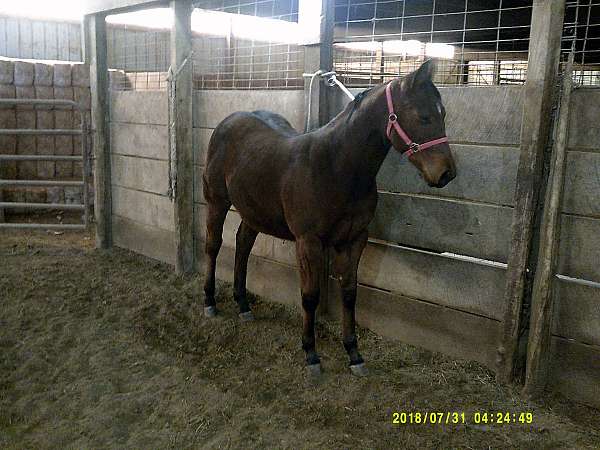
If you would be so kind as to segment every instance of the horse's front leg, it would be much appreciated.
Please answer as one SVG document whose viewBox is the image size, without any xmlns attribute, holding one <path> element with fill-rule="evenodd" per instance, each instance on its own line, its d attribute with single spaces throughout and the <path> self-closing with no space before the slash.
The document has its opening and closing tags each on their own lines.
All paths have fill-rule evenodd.
<svg viewBox="0 0 600 450">
<path fill-rule="evenodd" d="M 320 373 L 320 359 L 316 351 L 315 332 L 315 317 L 320 295 L 320 276 L 323 265 L 323 247 L 319 238 L 315 236 L 302 236 L 296 240 L 296 250 L 297 258 L 301 280 L 301 290 L 303 313 L 303 327 L 302 346 L 306 354 L 307 367 L 310 373 L 317 375 Z"/>
<path fill-rule="evenodd" d="M 359 262 L 363 251 L 366 245 L 368 236 L 367 231 L 364 231 L 354 240 L 339 246 L 334 247 L 334 255 L 333 268 L 339 280 L 341 289 L 343 308 L 343 343 L 350 359 L 350 368 L 353 374 L 364 377 L 367 373 L 363 358 L 358 351 L 358 345 L 355 330 L 355 310 L 357 291 L 357 271 Z"/>
</svg>

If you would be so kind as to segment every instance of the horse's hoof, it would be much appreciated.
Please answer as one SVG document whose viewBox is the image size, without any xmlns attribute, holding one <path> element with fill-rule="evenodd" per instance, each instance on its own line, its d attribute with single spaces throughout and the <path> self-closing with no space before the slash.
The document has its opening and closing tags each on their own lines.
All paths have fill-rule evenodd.
<svg viewBox="0 0 600 450">
<path fill-rule="evenodd" d="M 360 364 L 350 365 L 350 369 L 353 375 L 360 377 L 364 377 L 368 375 L 368 370 L 365 364 L 363 363 L 358 363 Z"/>
<path fill-rule="evenodd" d="M 240 320 L 243 322 L 249 322 L 254 320 L 254 316 L 252 312 L 253 311 L 246 311 L 248 312 L 239 313 Z"/>
<path fill-rule="evenodd" d="M 205 317 L 209 318 L 213 318 L 216 317 L 217 313 L 217 309 L 216 306 L 206 306 L 208 307 L 204 307 L 204 313 Z"/>
<path fill-rule="evenodd" d="M 320 377 L 321 373 L 321 367 L 320 363 L 315 363 L 317 364 L 310 364 L 305 366 L 305 369 L 308 375 L 313 378 L 317 378 Z"/>
</svg>

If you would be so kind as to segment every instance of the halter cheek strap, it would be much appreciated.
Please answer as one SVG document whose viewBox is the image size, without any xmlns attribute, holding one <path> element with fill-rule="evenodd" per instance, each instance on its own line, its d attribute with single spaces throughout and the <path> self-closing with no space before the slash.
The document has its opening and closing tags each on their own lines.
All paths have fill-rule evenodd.
<svg viewBox="0 0 600 450">
<path fill-rule="evenodd" d="M 389 114 L 386 135 L 391 140 L 392 129 L 396 131 L 396 132 L 409 148 L 404 153 L 402 153 L 408 157 L 415 153 L 442 143 L 448 142 L 448 138 L 446 136 L 419 144 L 414 142 L 401 127 L 398 122 L 398 118 L 394 111 L 391 89 L 391 82 L 386 85 L 386 96 Z"/>
</svg>

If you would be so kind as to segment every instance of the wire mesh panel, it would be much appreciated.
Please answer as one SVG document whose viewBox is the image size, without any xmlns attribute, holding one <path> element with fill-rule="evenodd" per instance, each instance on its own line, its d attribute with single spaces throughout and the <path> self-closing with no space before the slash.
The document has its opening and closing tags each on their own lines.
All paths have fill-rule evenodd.
<svg viewBox="0 0 600 450">
<path fill-rule="evenodd" d="M 380 0 L 335 0 L 334 66 L 344 82 L 354 86 L 369 86 L 412 71 L 427 58 L 439 58 L 436 82 L 440 84 L 467 85 L 521 84 L 525 81 L 532 7 L 532 1 L 516 0 L 410 0 L 401 1 Z"/>
<path fill-rule="evenodd" d="M 166 77 L 170 62 L 170 31 L 162 29 L 152 29 L 126 25 L 109 25 L 107 32 L 108 63 L 110 70 L 110 84 L 112 90 L 151 90 L 166 89 L 167 83 Z"/>
<path fill-rule="evenodd" d="M 298 45 L 300 33 L 298 22 L 298 0 L 202 0 L 195 3 L 196 9 L 192 18 L 194 30 L 194 89 L 299 89 L 304 86 L 302 80 L 304 52 L 302 47 Z"/>
<path fill-rule="evenodd" d="M 600 0 L 573 0 L 567 1 L 566 6 L 562 42 L 563 60 L 566 60 L 566 55 L 573 47 L 575 52 L 573 77 L 576 84 L 590 86 L 600 86 Z"/>
</svg>

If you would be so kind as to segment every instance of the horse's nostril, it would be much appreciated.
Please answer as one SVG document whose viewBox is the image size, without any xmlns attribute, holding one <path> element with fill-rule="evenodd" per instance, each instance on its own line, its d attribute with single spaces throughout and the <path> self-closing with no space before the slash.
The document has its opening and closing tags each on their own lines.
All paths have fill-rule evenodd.
<svg viewBox="0 0 600 450">
<path fill-rule="evenodd" d="M 441 188 L 445 186 L 451 181 L 453 180 L 455 176 L 453 172 L 450 170 L 446 170 L 439 179 L 438 182 L 437 187 Z"/>
</svg>

